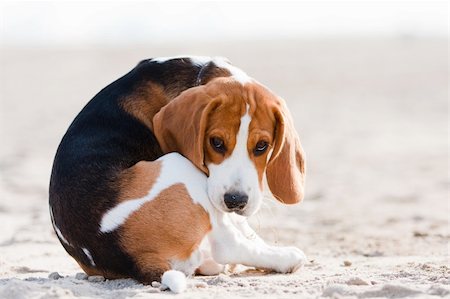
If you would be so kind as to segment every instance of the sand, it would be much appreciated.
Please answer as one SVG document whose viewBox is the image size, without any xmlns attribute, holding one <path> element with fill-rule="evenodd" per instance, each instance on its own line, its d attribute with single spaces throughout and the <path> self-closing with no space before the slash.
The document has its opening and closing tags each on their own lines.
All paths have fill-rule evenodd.
<svg viewBox="0 0 450 299">
<path fill-rule="evenodd" d="M 450 298 L 450 261 L 448 145 L 448 62 L 446 40 L 404 38 L 356 38 L 352 39 L 248 41 L 137 46 L 131 45 L 120 48 L 81 47 L 75 48 L 1 48 L 0 56 L 0 298 L 247 298 L 444 298 Z M 86 277 L 60 245 L 51 227 L 48 211 L 48 185 L 53 156 L 61 138 L 73 118 L 95 93 L 131 68 L 141 59 L 154 56 L 167 56 L 182 53 L 225 56 L 287 100 L 307 154 L 308 169 L 305 201 L 299 205 L 289 207 L 267 200 L 260 213 L 251 219 L 252 227 L 271 244 L 299 246 L 307 255 L 309 261 L 304 268 L 293 274 L 285 275 L 252 271 L 222 274 L 216 277 L 195 277 L 190 279 L 187 291 L 178 295 L 129 280 L 104 281 L 101 277 Z"/>
</svg>

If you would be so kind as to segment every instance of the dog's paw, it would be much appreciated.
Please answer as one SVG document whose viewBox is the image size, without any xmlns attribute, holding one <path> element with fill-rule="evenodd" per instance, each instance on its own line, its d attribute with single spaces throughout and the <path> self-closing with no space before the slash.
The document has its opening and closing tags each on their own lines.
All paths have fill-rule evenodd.
<svg viewBox="0 0 450 299">
<path fill-rule="evenodd" d="M 274 270 L 281 273 L 291 273 L 295 272 L 299 269 L 306 263 L 307 259 L 303 251 L 295 247 L 281 247 L 279 249 L 281 255 L 278 266 Z"/>
<path fill-rule="evenodd" d="M 209 258 L 204 260 L 202 264 L 197 268 L 196 273 L 199 274 L 208 276 L 217 275 L 223 272 L 225 268 L 225 266 L 221 264 L 216 263 L 212 258 Z"/>
</svg>

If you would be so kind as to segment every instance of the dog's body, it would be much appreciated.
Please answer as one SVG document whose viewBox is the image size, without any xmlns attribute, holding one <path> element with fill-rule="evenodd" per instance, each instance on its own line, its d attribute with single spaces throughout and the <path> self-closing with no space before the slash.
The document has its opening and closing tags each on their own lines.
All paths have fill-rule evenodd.
<svg viewBox="0 0 450 299">
<path fill-rule="evenodd" d="M 189 275 L 196 271 L 203 274 L 215 274 L 221 271 L 221 264 L 242 264 L 284 272 L 293 271 L 304 262 L 304 254 L 294 247 L 273 247 L 265 244 L 248 225 L 244 217 L 255 213 L 259 208 L 265 176 L 273 195 L 282 202 L 293 203 L 300 201 L 303 195 L 303 153 L 284 104 L 269 91 L 223 60 L 200 57 L 151 59 L 141 62 L 136 68 L 104 89 L 81 111 L 68 130 L 59 147 L 55 158 L 50 185 L 50 211 L 54 228 L 63 246 L 89 275 L 99 274 L 108 278 L 131 277 L 145 283 L 160 280 L 163 273 L 173 268 Z"/>
</svg>

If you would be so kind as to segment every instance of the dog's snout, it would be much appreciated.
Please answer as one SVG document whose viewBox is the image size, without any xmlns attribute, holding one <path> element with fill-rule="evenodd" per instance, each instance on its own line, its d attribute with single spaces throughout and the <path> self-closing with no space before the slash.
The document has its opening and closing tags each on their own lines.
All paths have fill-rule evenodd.
<svg viewBox="0 0 450 299">
<path fill-rule="evenodd" d="M 242 210 L 246 205 L 248 201 L 248 197 L 246 194 L 236 193 L 226 193 L 224 196 L 224 201 L 226 206 L 231 210 Z"/>
</svg>

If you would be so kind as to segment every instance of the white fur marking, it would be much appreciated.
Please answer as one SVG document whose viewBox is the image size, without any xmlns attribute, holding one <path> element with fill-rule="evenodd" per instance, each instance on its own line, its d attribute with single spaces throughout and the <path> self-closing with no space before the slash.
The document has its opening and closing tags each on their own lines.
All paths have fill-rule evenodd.
<svg viewBox="0 0 450 299">
<path fill-rule="evenodd" d="M 253 214 L 259 209 L 262 198 L 262 194 L 259 188 L 258 174 L 255 166 L 248 153 L 247 143 L 249 134 L 249 127 L 251 119 L 248 113 L 249 108 L 247 104 L 247 113 L 241 119 L 239 130 L 236 136 L 236 144 L 231 155 L 219 164 L 209 164 L 208 167 L 210 174 L 208 181 L 208 192 L 210 200 L 216 208 L 224 212 L 228 211 L 223 200 L 224 194 L 228 192 L 238 192 L 247 194 L 248 198 L 248 202 L 244 212 L 247 216 Z"/>
<path fill-rule="evenodd" d="M 190 59 L 193 64 L 199 66 L 204 65 L 212 61 L 217 67 L 226 69 L 230 72 L 232 77 L 237 81 L 244 85 L 245 84 L 251 82 L 252 80 L 245 72 L 237 67 L 232 65 L 226 58 L 222 57 L 195 56 L 183 55 L 167 57 L 161 57 L 153 58 L 150 60 L 159 63 L 163 63 L 175 59 Z"/>
<path fill-rule="evenodd" d="M 189 195 L 195 203 L 200 202 L 205 209 L 209 201 L 205 192 L 206 188 L 206 176 L 199 170 L 188 160 L 179 154 L 175 153 L 171 153 L 161 157 L 156 161 L 161 161 L 161 169 L 160 174 L 155 183 L 148 194 L 141 198 L 126 201 L 119 204 L 104 214 L 100 226 L 100 231 L 104 233 L 110 232 L 116 229 L 123 224 L 130 215 L 141 207 L 145 203 L 155 199 L 162 191 L 175 184 L 179 183 L 183 183 L 188 191 Z"/>
<path fill-rule="evenodd" d="M 58 236 L 61 240 L 62 241 L 67 245 L 71 246 L 71 245 L 68 241 L 62 234 L 59 228 L 55 225 L 54 226 L 55 230 Z"/>
<path fill-rule="evenodd" d="M 187 286 L 186 277 L 182 272 L 175 270 L 171 270 L 164 272 L 161 281 L 162 286 L 167 286 L 171 291 L 175 293 L 179 293 L 183 292 L 186 288 Z"/>
<path fill-rule="evenodd" d="M 211 57 L 205 56 L 198 56 L 180 55 L 176 55 L 178 56 L 166 57 L 161 57 L 153 58 L 150 60 L 158 63 L 162 63 L 175 59 L 190 59 L 193 64 L 199 66 L 203 65 L 211 61 L 212 59 Z"/>
<path fill-rule="evenodd" d="M 247 238 L 242 230 L 243 227 L 245 231 L 251 230 L 251 227 L 245 228 L 246 224 L 236 226 L 233 220 L 231 219 L 233 214 L 228 214 L 222 213 L 222 215 L 217 215 L 213 224 L 213 229 L 210 235 L 213 256 L 216 262 L 223 264 L 241 264 L 249 266 L 253 266 L 259 268 L 266 268 L 273 269 L 282 273 L 292 272 L 300 267 L 306 262 L 306 258 L 303 252 L 297 248 L 293 247 L 279 247 L 268 245 L 260 238 L 252 239 Z"/>
<path fill-rule="evenodd" d="M 201 275 L 205 275 L 210 276 L 219 274 L 225 270 L 225 266 L 220 264 L 216 263 L 212 257 L 211 249 L 211 245 L 209 240 L 209 236 L 204 238 L 200 244 L 198 249 L 201 253 L 202 258 L 202 262 L 200 266 L 196 269 Z"/>
<path fill-rule="evenodd" d="M 232 65 L 226 60 L 222 58 L 217 58 L 213 59 L 213 61 L 218 67 L 227 69 L 231 74 L 232 77 L 243 85 L 252 81 L 252 79 L 242 70 Z"/>
<path fill-rule="evenodd" d="M 193 251 L 189 258 L 185 260 L 172 259 L 170 262 L 171 269 L 176 270 L 183 272 L 186 276 L 189 276 L 193 274 L 198 267 L 202 264 L 203 260 L 203 258 L 201 250 L 197 249 L 197 250 Z"/>
<path fill-rule="evenodd" d="M 96 265 L 90 252 L 87 248 L 81 248 L 82 250 L 88 258 L 90 261 L 91 265 L 95 267 Z"/>
<path fill-rule="evenodd" d="M 119 226 L 125 222 L 129 215 L 140 208 L 145 202 L 150 201 L 155 198 L 157 194 L 155 194 L 152 192 L 142 198 L 134 200 L 129 200 L 121 203 L 110 210 L 103 216 L 101 223 L 101 227 L 100 231 L 104 233 L 110 232 L 114 230 Z"/>
<path fill-rule="evenodd" d="M 72 246 L 68 241 L 62 234 L 60 230 L 56 225 L 54 220 L 53 211 L 52 213 L 52 209 L 50 206 L 50 211 L 51 221 L 53 226 L 55 230 L 57 235 L 61 241 L 65 244 L 69 246 Z"/>
</svg>

